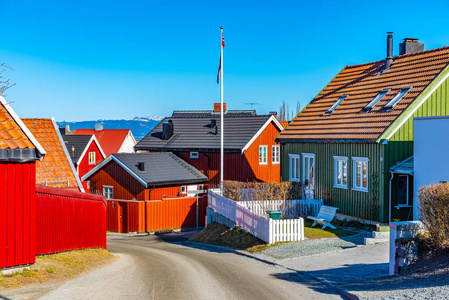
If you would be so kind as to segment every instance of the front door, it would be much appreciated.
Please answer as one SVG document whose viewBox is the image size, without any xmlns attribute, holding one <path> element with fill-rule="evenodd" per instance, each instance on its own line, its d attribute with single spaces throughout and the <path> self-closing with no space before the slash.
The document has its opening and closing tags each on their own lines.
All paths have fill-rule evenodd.
<svg viewBox="0 0 449 300">
<path fill-rule="evenodd" d="M 315 154 L 307 153 L 303 153 L 303 178 L 304 198 L 307 199 L 314 199 L 315 181 Z"/>
</svg>

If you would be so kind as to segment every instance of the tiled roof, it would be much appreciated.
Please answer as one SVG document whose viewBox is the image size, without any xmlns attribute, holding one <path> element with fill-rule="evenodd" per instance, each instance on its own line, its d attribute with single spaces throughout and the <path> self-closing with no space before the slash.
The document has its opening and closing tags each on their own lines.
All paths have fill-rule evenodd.
<svg viewBox="0 0 449 300">
<path fill-rule="evenodd" d="M 26 118 L 22 119 L 24 123 L 47 152 L 45 156 L 41 161 L 36 161 L 36 184 L 59 188 L 68 188 L 79 187 L 74 170 L 70 164 L 60 139 L 56 130 L 55 125 L 51 119 L 43 119 Z"/>
<path fill-rule="evenodd" d="M 220 118 L 221 112 L 222 111 L 174 111 L 172 115 L 172 118 Z M 248 116 L 250 117 L 256 115 L 256 111 L 254 110 L 225 110 L 224 113 L 227 117 L 244 117 Z"/>
<path fill-rule="evenodd" d="M 6 109 L 2 103 L 0 105 L 0 149 L 34 149 L 36 148 L 13 118 Z"/>
<path fill-rule="evenodd" d="M 68 151 L 71 158 L 74 163 L 77 163 L 82 154 L 88 145 L 89 141 L 92 139 L 92 135 L 62 135 L 63 138 Z"/>
<path fill-rule="evenodd" d="M 184 149 L 187 150 L 201 150 L 205 149 L 212 150 L 220 150 L 220 118 L 216 118 L 217 134 L 215 134 L 215 130 L 211 128 L 211 118 L 207 117 L 200 118 L 195 117 L 193 118 L 166 118 L 159 123 L 156 127 L 135 146 L 135 150 L 165 150 L 172 151 Z M 270 118 L 270 115 L 262 115 L 256 116 L 237 117 L 224 116 L 224 149 L 236 151 L 242 150 L 245 146 Z M 174 131 L 173 135 L 167 140 L 162 140 L 162 134 L 163 124 L 165 120 L 172 120 Z"/>
<path fill-rule="evenodd" d="M 114 160 L 128 168 L 134 176 L 148 187 L 155 186 L 193 184 L 206 183 L 209 179 L 194 167 L 170 152 L 152 152 L 150 153 L 123 153 L 113 154 L 90 171 L 83 176 L 83 179 L 86 180 L 94 174 L 110 161 Z M 144 162 L 144 171 L 139 170 L 138 165 L 139 162 Z"/>
<path fill-rule="evenodd" d="M 378 74 L 384 64 L 384 60 L 360 65 L 346 66 L 309 104 L 289 125 L 277 138 L 281 140 L 343 140 L 376 141 L 381 135 L 449 63 L 449 47 L 445 47 L 426 51 L 403 55 L 395 57 L 390 69 L 385 74 Z M 404 87 L 413 87 L 391 110 L 383 110 L 383 106 L 387 103 Z M 373 108 L 370 112 L 362 112 L 363 108 L 374 99 L 377 94 L 384 89 L 391 89 Z M 346 94 L 349 96 L 329 115 L 323 115 L 341 96 Z"/>
<path fill-rule="evenodd" d="M 106 156 L 108 156 L 113 153 L 118 153 L 118 152 L 130 130 L 131 129 L 103 129 L 97 131 L 93 129 L 78 129 L 75 131 L 75 135 L 94 135 L 100 144 Z"/>
</svg>

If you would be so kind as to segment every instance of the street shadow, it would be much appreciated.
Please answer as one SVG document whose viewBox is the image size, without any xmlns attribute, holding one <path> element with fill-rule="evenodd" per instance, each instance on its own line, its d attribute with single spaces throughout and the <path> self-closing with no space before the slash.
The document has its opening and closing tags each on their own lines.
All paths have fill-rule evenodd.
<svg viewBox="0 0 449 300">
<path fill-rule="evenodd" d="M 163 241 L 168 243 L 180 245 L 190 248 L 198 249 L 203 250 L 210 252 L 217 253 L 230 253 L 234 252 L 225 248 L 221 248 L 211 245 L 204 244 L 200 243 L 190 242 L 187 240 L 197 232 L 195 231 L 190 231 L 188 232 L 180 232 L 163 234 L 157 235 L 157 238 Z"/>
</svg>

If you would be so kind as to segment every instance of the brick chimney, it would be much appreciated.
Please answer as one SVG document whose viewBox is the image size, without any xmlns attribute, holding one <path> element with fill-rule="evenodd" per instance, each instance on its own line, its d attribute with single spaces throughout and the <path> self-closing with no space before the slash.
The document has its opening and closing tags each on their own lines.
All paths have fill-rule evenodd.
<svg viewBox="0 0 449 300">
<path fill-rule="evenodd" d="M 220 112 L 221 110 L 221 103 L 214 103 L 214 112 Z M 227 109 L 226 103 L 223 103 L 223 108 L 225 112 Z"/>
</svg>

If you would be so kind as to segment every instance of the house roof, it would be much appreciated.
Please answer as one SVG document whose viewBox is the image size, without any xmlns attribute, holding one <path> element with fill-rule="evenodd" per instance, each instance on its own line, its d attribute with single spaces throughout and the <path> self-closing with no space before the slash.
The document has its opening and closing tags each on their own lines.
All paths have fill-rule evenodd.
<svg viewBox="0 0 449 300">
<path fill-rule="evenodd" d="M 404 160 L 397 163 L 393 166 L 391 167 L 389 171 L 392 173 L 403 174 L 413 175 L 414 171 L 414 160 L 412 155 Z"/>
<path fill-rule="evenodd" d="M 31 161 L 41 158 L 46 153 L 44 149 L 29 130 L 24 124 L 4 98 L 0 94 L 0 160 L 9 160 L 22 162 Z"/>
<path fill-rule="evenodd" d="M 212 111 L 174 111 L 172 114 L 172 118 L 220 118 L 221 112 L 219 111 L 214 111 L 210 110 Z M 241 117 L 249 117 L 257 115 L 255 110 L 225 110 L 224 113 L 226 116 Z"/>
<path fill-rule="evenodd" d="M 88 148 L 92 142 L 96 142 L 97 146 L 105 159 L 106 156 L 104 152 L 103 152 L 102 148 L 97 140 L 96 141 L 95 135 L 63 135 L 63 138 L 73 162 L 79 165 Z"/>
<path fill-rule="evenodd" d="M 135 150 L 164 150 L 169 151 L 210 150 L 215 151 L 220 149 L 220 118 L 198 117 L 186 118 L 188 117 L 176 118 L 171 117 L 163 120 L 146 136 L 135 146 Z M 267 126 L 270 122 L 274 122 L 277 127 L 282 131 L 282 127 L 276 119 L 272 115 L 233 116 L 225 115 L 224 120 L 224 149 L 228 151 L 244 151 L 253 138 L 260 134 L 260 130 Z M 174 131 L 173 135 L 167 140 L 162 140 L 163 123 L 167 120 L 172 120 Z M 211 119 L 216 119 L 217 135 L 211 125 Z"/>
<path fill-rule="evenodd" d="M 54 119 L 47 119 L 25 118 L 22 119 L 24 123 L 44 148 L 47 153 L 42 160 L 36 162 L 36 184 L 59 188 L 78 188 L 82 191 L 84 191 L 75 170 L 61 136 Z"/>
<path fill-rule="evenodd" d="M 199 184 L 208 182 L 208 178 L 194 167 L 170 152 L 153 152 L 151 153 L 120 153 L 111 155 L 83 176 L 81 180 L 86 180 L 99 171 L 104 166 L 113 160 L 117 163 L 146 187 L 170 185 Z M 143 162 L 145 166 L 143 171 L 139 170 L 138 165 L 139 162 Z"/>
<path fill-rule="evenodd" d="M 382 135 L 401 115 L 417 97 L 422 97 L 423 92 L 433 89 L 433 81 L 441 83 L 446 77 L 439 76 L 446 68 L 449 62 L 449 46 L 436 49 L 403 55 L 395 57 L 390 69 L 386 73 L 380 74 L 384 64 L 384 60 L 358 65 L 344 67 L 340 72 L 304 109 L 277 138 L 281 140 L 328 140 L 377 141 Z M 387 110 L 383 107 L 405 87 L 412 87 L 408 92 L 392 109 Z M 363 110 L 383 89 L 390 89 L 386 94 L 370 111 L 364 112 Z M 337 101 L 342 95 L 349 95 L 329 114 L 325 114 Z"/>
<path fill-rule="evenodd" d="M 130 129 L 104 129 L 100 130 L 88 129 L 77 129 L 74 134 L 77 135 L 94 135 L 100 144 L 106 156 L 108 156 L 113 153 L 118 153 L 127 136 L 131 131 Z"/>
</svg>

